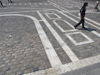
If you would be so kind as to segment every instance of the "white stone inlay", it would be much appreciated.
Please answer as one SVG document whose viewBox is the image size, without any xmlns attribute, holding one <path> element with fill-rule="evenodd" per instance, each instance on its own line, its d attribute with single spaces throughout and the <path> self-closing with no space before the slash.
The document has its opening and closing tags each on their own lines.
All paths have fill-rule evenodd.
<svg viewBox="0 0 100 75">
<path fill-rule="evenodd" d="M 55 13 L 46 13 L 46 16 L 50 19 L 57 19 L 62 17 L 59 16 Z M 55 15 L 57 17 L 52 17 L 54 18 L 50 17 L 50 15 Z"/>
<path fill-rule="evenodd" d="M 83 33 L 81 32 L 72 32 L 74 33 L 70 33 L 64 34 L 76 45 L 81 45 L 90 43 L 94 42 L 94 41 Z M 72 34 L 76 35 L 74 34 L 80 34 L 88 40 L 86 41 L 81 42 L 77 42 L 69 35 L 72 35 Z"/>
</svg>

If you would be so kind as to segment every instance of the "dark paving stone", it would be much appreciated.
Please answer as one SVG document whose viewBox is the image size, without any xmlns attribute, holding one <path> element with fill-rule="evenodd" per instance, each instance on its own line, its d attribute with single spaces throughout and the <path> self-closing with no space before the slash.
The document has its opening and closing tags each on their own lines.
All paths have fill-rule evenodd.
<svg viewBox="0 0 100 75">
<path fill-rule="evenodd" d="M 33 72 L 38 71 L 40 69 L 36 68 L 33 68 Z"/>
<path fill-rule="evenodd" d="M 93 70 L 86 73 L 86 75 L 100 75 L 100 68 Z"/>
<path fill-rule="evenodd" d="M 84 74 L 80 74 L 82 75 L 86 75 L 85 72 Z"/>
<path fill-rule="evenodd" d="M 25 72 L 22 71 L 19 71 L 19 73 L 18 71 L 16 75 L 21 75 Z"/>
<path fill-rule="evenodd" d="M 11 73 L 10 75 L 17 75 L 15 73 Z"/>
<path fill-rule="evenodd" d="M 6 71 L 10 70 L 10 67 L 5 67 L 1 70 Z"/>
<path fill-rule="evenodd" d="M 4 72 L 0 72 L 0 75 L 4 75 L 6 73 Z"/>
<path fill-rule="evenodd" d="M 0 65 L 4 63 L 4 61 L 2 60 L 0 60 Z"/>
</svg>

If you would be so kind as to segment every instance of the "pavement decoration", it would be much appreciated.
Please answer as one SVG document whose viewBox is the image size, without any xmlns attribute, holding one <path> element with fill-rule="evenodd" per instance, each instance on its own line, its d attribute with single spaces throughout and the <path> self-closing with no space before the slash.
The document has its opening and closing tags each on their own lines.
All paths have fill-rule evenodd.
<svg viewBox="0 0 100 75">
<path fill-rule="evenodd" d="M 73 25 L 74 25 L 79 21 L 79 17 L 77 16 L 76 15 L 78 11 L 73 12 L 73 8 L 74 10 L 78 10 L 80 7 L 82 3 L 81 3 L 77 6 L 72 6 L 76 3 L 72 1 L 65 2 L 68 5 L 66 9 L 64 4 L 65 3 L 55 2 L 55 0 L 52 0 L 44 3 L 24 3 L 4 4 L 8 6 L 7 8 L 0 8 L 1 12 L 0 13 L 0 29 L 0 57 L 0 75 L 41 75 L 56 75 L 64 73 L 70 71 L 78 69 L 84 67 L 94 64 L 99 63 L 100 61 L 100 46 L 99 48 L 100 42 L 99 43 L 100 35 L 100 23 L 89 17 L 90 16 L 86 17 L 86 25 L 87 29 L 85 30 L 80 27 L 78 29 L 74 29 Z M 86 13 L 92 14 L 91 15 L 95 13 L 97 16 L 99 13 L 95 12 L 91 13 L 90 11 L 90 10 Z M 88 9 L 91 9 L 94 5 L 90 5 Z M 69 2 L 71 2 L 71 6 L 70 4 Z M 58 5 L 58 3 L 60 4 L 62 5 Z"/>
</svg>

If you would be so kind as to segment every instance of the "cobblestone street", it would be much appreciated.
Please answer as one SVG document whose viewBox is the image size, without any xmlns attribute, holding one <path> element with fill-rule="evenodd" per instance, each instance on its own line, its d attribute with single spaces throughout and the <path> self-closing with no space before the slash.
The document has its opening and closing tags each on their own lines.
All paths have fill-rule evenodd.
<svg viewBox="0 0 100 75">
<path fill-rule="evenodd" d="M 0 75 L 59 75 L 65 73 L 64 75 L 92 75 L 91 69 L 92 70 L 96 69 L 96 70 L 92 72 L 99 72 L 100 64 L 100 18 L 100 12 L 93 12 L 92 10 L 94 6 L 95 2 L 93 1 L 88 1 L 89 5 L 87 8 L 85 25 L 87 29 L 82 29 L 80 25 L 76 30 L 73 26 L 78 22 L 80 18 L 78 15 L 78 13 L 81 7 L 85 1 L 75 0 L 77 1 L 71 0 L 47 0 L 49 1 L 43 0 L 34 1 L 30 0 L 31 1 L 23 0 L 14 0 L 14 3 L 8 3 L 4 0 L 3 3 L 6 7 L 0 7 Z M 84 73 L 88 71 L 90 72 L 88 73 Z M 92 66 L 95 64 L 96 67 Z M 78 72 L 80 71 L 81 73 Z"/>
</svg>

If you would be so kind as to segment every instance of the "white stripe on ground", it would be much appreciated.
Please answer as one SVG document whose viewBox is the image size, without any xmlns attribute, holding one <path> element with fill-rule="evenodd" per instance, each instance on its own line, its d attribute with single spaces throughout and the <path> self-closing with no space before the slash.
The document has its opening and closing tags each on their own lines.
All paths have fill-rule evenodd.
<svg viewBox="0 0 100 75">
<path fill-rule="evenodd" d="M 87 20 L 91 22 L 92 22 L 97 25 L 100 26 L 100 23 L 97 22 L 86 17 L 86 21 Z"/>
<path fill-rule="evenodd" d="M 90 43 L 94 42 L 94 41 L 83 33 L 81 32 L 72 32 L 74 33 L 70 33 L 64 34 L 76 45 L 81 45 Z M 80 34 L 87 39 L 86 41 L 78 42 L 77 42 L 69 35 L 73 35 L 72 34 L 76 35 L 74 34 Z"/>
<path fill-rule="evenodd" d="M 72 61 L 78 61 L 79 59 L 77 57 L 68 46 L 62 39 L 54 29 L 43 16 L 38 10 L 37 12 L 38 14 L 44 22 L 51 32 L 56 39 L 59 43 L 63 49 Z"/>
<path fill-rule="evenodd" d="M 79 31 L 72 26 L 74 25 L 72 25 L 68 22 L 62 19 L 55 19 L 57 20 L 53 20 L 53 22 L 62 32 L 66 32 L 75 31 Z M 65 30 L 55 21 L 58 21 L 59 20 L 65 22 L 65 23 L 71 27 L 73 28 L 69 30 Z"/>
<path fill-rule="evenodd" d="M 97 64 L 95 63 L 100 63 L 100 59 L 99 61 L 100 57 L 100 55 L 96 55 L 96 56 L 91 57 L 78 61 L 66 64 L 56 67 L 55 67 L 48 69 L 35 72 L 26 74 L 23 75 L 57 75 L 61 74 L 74 70 L 86 67 L 90 65 Z"/>
<path fill-rule="evenodd" d="M 20 16 L 27 17 L 31 19 L 32 19 L 35 24 L 37 30 L 40 38 L 44 47 L 45 50 L 48 58 L 52 67 L 55 67 L 63 64 L 61 62 L 53 47 L 48 38 L 41 25 L 38 20 L 34 17 L 28 15 L 16 14 L 6 14 L 4 15 L 0 15 L 1 16 Z"/>
<path fill-rule="evenodd" d="M 57 11 L 61 14 L 65 16 L 75 22 L 77 23 L 79 22 L 66 14 L 63 13 L 63 12 L 56 10 Z M 93 33 L 99 37 L 100 37 L 100 34 L 99 33 L 95 31 L 90 31 Z M 76 17 L 77 16 L 70 14 L 72 13 L 67 13 L 77 18 L 79 17 Z M 88 23 L 87 21 L 86 23 Z M 90 24 L 90 23 L 89 22 L 89 24 Z M 87 27 L 87 26 L 86 25 L 86 27 Z"/>
</svg>

